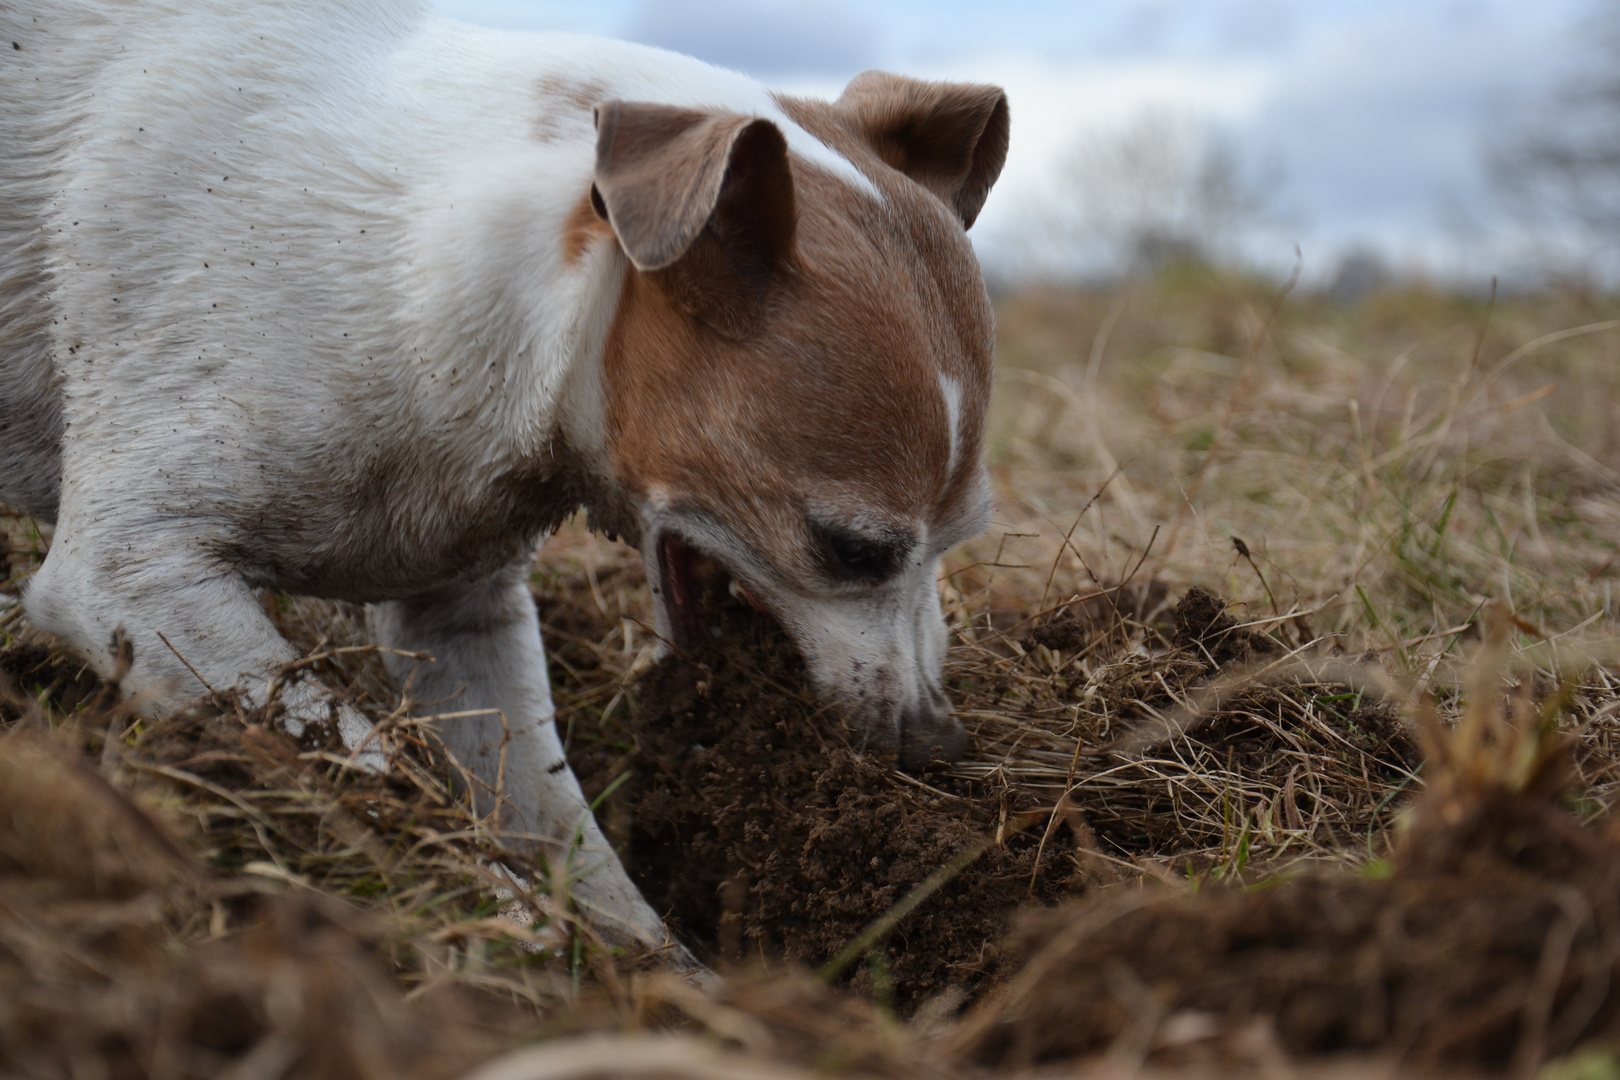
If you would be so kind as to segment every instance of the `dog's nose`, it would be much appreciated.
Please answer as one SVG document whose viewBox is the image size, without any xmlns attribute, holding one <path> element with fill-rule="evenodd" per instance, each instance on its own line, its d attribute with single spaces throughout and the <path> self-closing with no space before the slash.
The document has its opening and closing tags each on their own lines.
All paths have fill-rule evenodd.
<svg viewBox="0 0 1620 1080">
<path fill-rule="evenodd" d="M 899 757 L 901 768 L 909 772 L 920 771 L 931 764 L 955 762 L 963 755 L 966 745 L 966 731 L 960 720 L 950 714 L 948 700 L 938 692 L 931 695 L 932 699 L 907 710 L 901 714 L 901 748 Z"/>
</svg>

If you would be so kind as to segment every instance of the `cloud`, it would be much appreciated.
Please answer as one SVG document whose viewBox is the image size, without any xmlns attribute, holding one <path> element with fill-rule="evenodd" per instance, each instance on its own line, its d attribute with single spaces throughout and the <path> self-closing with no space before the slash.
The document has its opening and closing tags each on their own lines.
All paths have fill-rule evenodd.
<svg viewBox="0 0 1620 1080">
<path fill-rule="evenodd" d="M 626 28 L 625 36 L 636 41 L 659 46 L 761 77 L 823 75 L 849 76 L 876 64 L 881 55 L 876 28 L 842 4 L 761 0 L 645 0 Z"/>
<path fill-rule="evenodd" d="M 1260 108 L 1273 89 L 1265 68 L 1252 63 L 1214 64 L 1133 62 L 1065 64 L 1012 53 L 910 72 L 923 77 L 994 83 L 1007 89 L 1013 133 L 1006 166 L 975 227 L 975 239 L 987 258 L 998 258 L 1050 198 L 1064 158 L 1077 144 L 1095 133 L 1123 128 L 1147 112 L 1194 116 L 1222 129 L 1244 122 Z"/>
<path fill-rule="evenodd" d="M 959 63 L 956 71 L 1006 83 L 1012 106 L 1013 148 L 1005 175 L 986 207 L 976 240 L 988 264 L 1014 264 L 1023 257 L 1019 236 L 1052 198 L 1061 152 L 1090 130 L 1114 127 L 1149 109 L 1177 110 L 1208 118 L 1257 173 L 1275 178 L 1263 189 L 1273 214 L 1247 247 L 1254 259 L 1287 271 L 1297 241 L 1305 250 L 1307 275 L 1330 273 L 1340 254 L 1360 247 L 1377 250 L 1392 262 L 1445 275 L 1506 273 L 1499 257 L 1484 258 L 1460 225 L 1487 232 L 1500 226 L 1482 166 L 1482 146 L 1522 102 L 1538 98 L 1571 64 L 1570 12 L 1521 9 L 1503 0 L 1475 0 L 1430 8 L 1395 7 L 1297 26 L 1271 53 L 1218 50 L 1225 63 L 1200 62 L 1165 45 L 1158 60 Z M 1167 38 L 1192 36 L 1172 26 Z"/>
<path fill-rule="evenodd" d="M 1251 146 L 1282 161 L 1289 181 L 1286 196 L 1320 242 L 1339 247 L 1355 238 L 1421 257 L 1447 245 L 1445 220 L 1453 203 L 1480 204 L 1485 182 L 1480 155 L 1484 139 L 1516 101 L 1536 97 L 1556 75 L 1568 41 L 1553 28 L 1525 20 L 1493 19 L 1460 7 L 1451 11 L 1398 14 L 1315 36 L 1276 73 L 1277 91 L 1247 125 Z"/>
</svg>

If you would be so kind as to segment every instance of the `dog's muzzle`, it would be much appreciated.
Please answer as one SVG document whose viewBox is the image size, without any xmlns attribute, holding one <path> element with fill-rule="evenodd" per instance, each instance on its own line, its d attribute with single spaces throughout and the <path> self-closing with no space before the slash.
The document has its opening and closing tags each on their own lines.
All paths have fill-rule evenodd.
<svg viewBox="0 0 1620 1080">
<path fill-rule="evenodd" d="M 945 629 L 929 569 L 920 569 L 913 592 L 885 598 L 813 600 L 744 587 L 721 560 L 703 553 L 676 532 L 666 530 L 651 543 L 648 555 L 649 576 L 658 582 L 661 629 L 672 646 L 688 653 L 714 644 L 723 633 L 721 608 L 728 603 L 749 606 L 775 621 L 799 649 L 818 697 L 843 706 L 865 748 L 879 753 L 897 755 L 901 767 L 912 772 L 959 759 L 966 749 L 966 733 L 939 684 Z"/>
</svg>

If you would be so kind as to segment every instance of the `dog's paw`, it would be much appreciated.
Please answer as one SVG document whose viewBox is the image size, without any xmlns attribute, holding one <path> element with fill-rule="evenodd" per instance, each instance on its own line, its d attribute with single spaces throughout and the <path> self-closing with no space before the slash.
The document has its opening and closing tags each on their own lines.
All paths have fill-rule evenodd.
<svg viewBox="0 0 1620 1080">
<path fill-rule="evenodd" d="M 385 772 L 388 765 L 388 748 L 372 723 L 355 708 L 334 698 L 328 690 L 307 679 L 296 679 L 282 685 L 278 699 L 280 709 L 278 720 L 283 730 L 296 739 L 301 739 L 313 728 L 325 728 L 334 725 L 344 748 L 350 752 L 352 764 L 364 771 L 376 774 Z M 261 700 L 268 695 L 268 685 L 257 695 Z M 247 699 L 252 704 L 257 704 L 249 692 Z"/>
<path fill-rule="evenodd" d="M 343 744 L 351 752 L 355 765 L 367 772 L 379 774 L 386 772 L 388 765 L 388 754 L 380 733 L 376 731 L 375 725 L 350 705 L 338 702 L 336 720 L 338 732 Z"/>
</svg>

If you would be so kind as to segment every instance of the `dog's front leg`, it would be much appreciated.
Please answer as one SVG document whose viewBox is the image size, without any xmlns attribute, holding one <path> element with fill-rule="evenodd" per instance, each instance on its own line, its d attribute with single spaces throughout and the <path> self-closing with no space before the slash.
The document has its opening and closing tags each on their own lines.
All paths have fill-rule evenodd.
<svg viewBox="0 0 1620 1080">
<path fill-rule="evenodd" d="M 535 605 L 527 586 L 528 559 L 492 577 L 472 583 L 442 588 L 411 600 L 379 605 L 372 612 L 379 643 L 407 654 L 427 653 L 434 662 L 421 664 L 399 654 L 386 657 L 395 679 L 408 685 L 419 715 L 457 714 L 437 722 L 437 730 L 459 762 L 472 773 L 480 808 L 487 811 L 500 804 L 503 828 L 527 837 L 559 867 L 567 867 L 571 892 L 595 917 L 595 925 L 611 940 L 661 947 L 669 942 L 662 921 L 641 896 L 600 831 L 566 758 L 555 728 L 548 673 Z M 671 960 L 684 967 L 692 961 L 677 945 Z"/>
<path fill-rule="evenodd" d="M 121 688 L 140 712 L 151 716 L 175 710 L 205 692 L 238 689 L 249 708 L 265 704 L 274 686 L 278 689 L 280 723 L 294 735 L 301 735 L 309 724 L 333 723 L 359 766 L 380 771 L 387 761 L 368 720 L 309 678 L 285 673 L 297 654 L 273 626 L 246 581 L 199 549 L 181 544 L 140 547 L 124 543 L 124 534 L 77 530 L 69 519 L 62 522 L 49 554 L 24 591 L 24 608 L 31 623 L 68 641 L 106 678 L 117 671 L 115 638 L 121 633 L 133 649 L 133 664 L 121 677 Z"/>
</svg>

